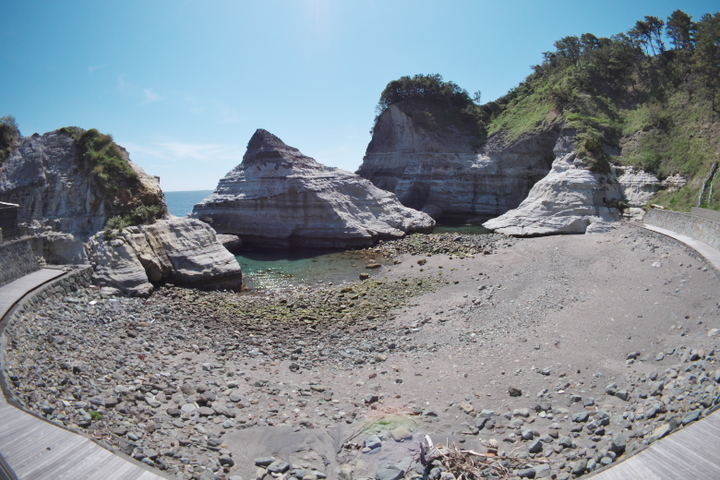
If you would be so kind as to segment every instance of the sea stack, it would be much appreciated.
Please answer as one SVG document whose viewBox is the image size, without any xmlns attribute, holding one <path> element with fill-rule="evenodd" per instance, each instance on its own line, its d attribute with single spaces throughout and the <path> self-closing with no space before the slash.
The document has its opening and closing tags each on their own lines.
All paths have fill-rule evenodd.
<svg viewBox="0 0 720 480">
<path fill-rule="evenodd" d="M 258 129 L 251 138 L 241 164 L 221 179 L 214 193 L 195 206 L 191 215 L 210 224 L 218 233 L 239 235 L 243 244 L 275 248 L 303 247 L 310 248 L 348 248 L 370 246 L 382 239 L 395 239 L 413 232 L 431 232 L 435 224 L 434 220 L 426 214 L 403 206 L 392 193 L 377 188 L 370 182 L 355 174 L 323 165 L 290 146 L 266 130 Z"/>
</svg>

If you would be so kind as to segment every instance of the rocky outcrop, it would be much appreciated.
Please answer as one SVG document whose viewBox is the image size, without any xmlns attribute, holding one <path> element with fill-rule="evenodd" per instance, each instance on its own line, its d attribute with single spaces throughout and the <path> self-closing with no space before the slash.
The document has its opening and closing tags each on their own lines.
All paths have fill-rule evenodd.
<svg viewBox="0 0 720 480">
<path fill-rule="evenodd" d="M 397 105 L 391 105 L 379 118 L 362 164 L 357 173 L 373 182 L 377 187 L 393 192 L 404 205 L 417 209 L 432 206 L 433 216 L 437 217 L 438 213 L 488 218 L 502 214 L 520 204 L 526 197 L 532 186 L 549 172 L 554 157 L 553 150 L 560 130 L 553 128 L 507 145 L 501 136 L 492 137 L 480 150 L 473 149 L 471 137 L 449 127 L 436 131 L 419 126 Z"/>
<path fill-rule="evenodd" d="M 210 223 L 217 232 L 239 235 L 244 245 L 283 248 L 292 246 L 346 248 L 372 245 L 380 239 L 399 238 L 410 232 L 426 232 L 432 229 L 435 222 L 426 214 L 404 207 L 393 194 L 383 191 L 359 176 L 336 168 L 327 167 L 306 156 L 267 131 L 260 129 L 251 138 L 242 163 L 221 179 L 214 193 L 194 207 L 191 216 Z"/>
<path fill-rule="evenodd" d="M 623 218 L 634 221 L 641 221 L 645 212 L 644 208 L 650 200 L 663 186 L 659 179 L 654 175 L 641 170 L 637 171 L 632 167 L 613 167 L 613 173 L 616 177 L 621 189 L 625 206 L 623 213 Z"/>
<path fill-rule="evenodd" d="M 95 280 L 98 285 L 112 288 L 129 295 L 146 296 L 152 292 L 154 283 L 167 281 L 175 284 L 205 288 L 224 288 L 238 291 L 242 284 L 241 269 L 235 258 L 218 242 L 214 230 L 204 223 L 194 219 L 171 218 L 148 225 L 126 228 L 113 239 L 108 239 L 105 232 L 100 232 L 91 239 L 88 245 L 90 259 L 95 266 Z"/>
<path fill-rule="evenodd" d="M 138 166 L 129 160 L 127 152 L 123 148 L 118 149 L 138 176 L 137 184 L 130 193 L 112 198 L 100 189 L 91 172 L 82 172 L 78 166 L 76 142 L 70 134 L 61 129 L 45 134 L 19 138 L 17 146 L 10 155 L 0 166 L 0 200 L 19 204 L 18 221 L 25 224 L 24 232 L 34 238 L 33 249 L 52 263 L 82 263 L 86 260 L 82 243 L 103 227 L 108 217 L 112 215 L 113 202 L 119 202 L 125 207 L 135 205 L 158 205 L 165 209 L 164 196 L 156 178 L 148 175 Z"/>
<path fill-rule="evenodd" d="M 554 150 L 556 158 L 548 175 L 536 183 L 524 201 L 517 208 L 482 224 L 487 228 L 503 234 L 518 236 L 532 236 L 565 233 L 598 233 L 613 227 L 621 217 L 620 206 L 627 206 L 632 209 L 640 209 L 659 188 L 660 184 L 657 178 L 642 171 L 636 172 L 628 168 L 613 168 L 611 173 L 603 174 L 590 171 L 575 153 L 574 132 L 566 131 L 560 136 Z M 637 214 L 636 210 L 630 210 L 630 214 Z"/>
<path fill-rule="evenodd" d="M 83 166 L 73 134 L 83 134 L 81 129 L 63 129 L 41 135 L 20 137 L 10 155 L 0 166 L 0 200 L 20 204 L 18 217 L 34 253 L 48 263 L 65 264 L 94 263 L 96 282 L 115 291 L 135 295 L 147 295 L 153 290 L 153 283 L 165 282 L 198 287 L 240 289 L 242 281 L 241 270 L 235 258 L 218 241 L 213 230 L 202 222 L 172 217 L 147 225 L 126 228 L 110 241 L 102 230 L 110 216 L 126 213 L 139 205 L 159 207 L 160 213 L 166 214 L 167 208 L 157 179 L 147 174 L 129 159 L 127 151 L 118 146 L 112 151 L 136 173 L 128 184 L 98 177 L 97 169 Z"/>
</svg>

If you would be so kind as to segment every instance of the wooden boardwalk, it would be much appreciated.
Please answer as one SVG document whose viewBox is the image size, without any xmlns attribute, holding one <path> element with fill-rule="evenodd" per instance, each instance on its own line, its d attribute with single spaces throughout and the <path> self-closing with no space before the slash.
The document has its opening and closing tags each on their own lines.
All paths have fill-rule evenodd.
<svg viewBox="0 0 720 480">
<path fill-rule="evenodd" d="M 79 479 L 160 480 L 164 478 L 103 448 L 86 437 L 58 427 L 24 412 L 2 401 L 0 409 L 0 451 L 17 476 L 23 480 Z"/>
<path fill-rule="evenodd" d="M 104 448 L 87 437 L 67 430 L 26 412 L 7 403 L 5 396 L 0 393 L 0 453 L 15 475 L 22 480 L 78 480 L 82 479 L 123 480 L 164 480 L 173 478 L 152 471 L 138 462 L 112 452 Z M 0 288 L 0 325 L 4 326 L 4 316 L 27 294 L 64 274 L 63 270 L 51 269 L 43 269 L 32 273 Z M 0 464 L 0 479 L 13 478 Z"/>
<path fill-rule="evenodd" d="M 681 429 L 650 446 L 650 447 L 622 462 L 590 477 L 594 480 L 622 480 L 631 479 L 654 480 L 720 480 L 720 411 L 717 411 L 702 420 Z"/>
<path fill-rule="evenodd" d="M 0 287 L 0 322 L 13 306 L 29 292 L 54 279 L 64 275 L 65 271 L 58 269 L 48 269 L 44 268 L 20 278 L 4 286 Z"/>
</svg>

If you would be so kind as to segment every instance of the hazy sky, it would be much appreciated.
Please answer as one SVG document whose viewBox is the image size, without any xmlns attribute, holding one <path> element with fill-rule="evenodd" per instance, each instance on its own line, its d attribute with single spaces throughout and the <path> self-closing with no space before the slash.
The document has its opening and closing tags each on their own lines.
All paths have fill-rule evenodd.
<svg viewBox="0 0 720 480">
<path fill-rule="evenodd" d="M 696 17 L 720 9 L 717 1 L 620 0 L 588 1 L 522 0 L 227 0 L 19 1 L 4 1 L 0 21 L 0 115 L 15 115 L 23 135 L 46 132 L 65 126 L 91 127 L 112 135 L 148 173 L 160 176 L 164 191 L 214 189 L 219 179 L 239 163 L 254 130 L 262 127 L 324 164 L 355 172 L 361 162 L 368 143 L 378 97 L 388 82 L 404 75 L 438 73 L 470 92 L 482 91 L 482 102 L 494 100 L 521 82 L 559 38 L 589 32 L 602 37 L 626 31 L 647 14 L 666 19 L 677 7 Z"/>
</svg>

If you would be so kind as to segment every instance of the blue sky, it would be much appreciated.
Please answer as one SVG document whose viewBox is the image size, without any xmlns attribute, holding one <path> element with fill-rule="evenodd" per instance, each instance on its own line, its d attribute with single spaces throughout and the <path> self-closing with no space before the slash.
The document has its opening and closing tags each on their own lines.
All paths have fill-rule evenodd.
<svg viewBox="0 0 720 480">
<path fill-rule="evenodd" d="M 718 10 L 718 1 L 612 0 L 585 2 L 521 0 L 241 0 L 43 1 L 4 1 L 0 23 L 0 115 L 14 115 L 24 136 L 68 126 L 95 128 L 112 135 L 148 173 L 160 176 L 165 191 L 214 189 L 219 179 L 240 162 L 249 138 L 257 128 L 265 128 L 321 163 L 355 172 L 365 153 L 379 95 L 388 82 L 404 75 L 438 73 L 472 93 L 480 89 L 483 103 L 497 98 L 524 79 L 558 38 L 590 32 L 602 37 L 626 31 L 647 14 L 665 19 L 678 7 L 695 17 Z"/>
</svg>

